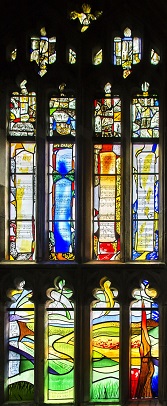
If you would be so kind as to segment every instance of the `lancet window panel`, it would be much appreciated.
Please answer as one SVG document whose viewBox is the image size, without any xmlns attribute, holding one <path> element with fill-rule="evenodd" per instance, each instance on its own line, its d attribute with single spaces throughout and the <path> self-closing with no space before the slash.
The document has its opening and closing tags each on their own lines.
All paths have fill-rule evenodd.
<svg viewBox="0 0 167 406">
<path fill-rule="evenodd" d="M 139 289 L 134 289 L 133 293 L 134 301 L 130 309 L 131 346 L 130 351 L 130 383 L 131 399 L 145 399 L 147 398 L 152 399 L 158 397 L 159 364 L 159 307 L 156 299 L 157 295 L 157 291 L 151 287 L 148 280 L 143 280 Z"/>
<path fill-rule="evenodd" d="M 63 96 L 59 97 L 52 97 L 50 100 L 49 106 L 50 112 L 50 136 L 58 135 L 63 136 L 76 136 L 76 99 L 73 97 L 68 97 Z M 61 84 L 60 86 L 60 91 L 61 89 Z M 62 88 L 64 85 L 63 83 Z"/>
<path fill-rule="evenodd" d="M 160 189 L 159 180 L 159 101 L 157 95 L 149 96 L 148 92 L 149 84 L 145 83 L 143 86 L 143 95 L 139 95 L 133 99 L 132 106 L 132 117 L 133 121 L 132 126 L 132 158 L 133 172 L 132 211 L 133 209 L 132 218 L 133 227 L 132 258 L 134 260 L 159 260 L 159 187 Z"/>
<path fill-rule="evenodd" d="M 45 343 L 46 362 L 47 364 L 45 371 L 45 401 L 53 401 L 56 403 L 69 403 L 74 402 L 74 351 L 75 353 L 74 344 L 74 304 L 72 298 L 73 293 L 72 289 L 66 286 L 66 281 L 61 278 L 56 278 L 54 287 L 47 290 L 47 294 L 48 300 L 46 304 L 46 320 Z"/>
<path fill-rule="evenodd" d="M 94 181 L 94 206 L 93 229 L 93 258 L 97 260 L 120 260 L 120 256 L 121 218 L 121 134 L 122 123 L 121 120 L 121 98 L 117 95 L 113 95 L 111 92 L 111 85 L 108 81 L 104 87 L 104 97 L 98 98 L 94 100 Z M 96 143 L 95 139 L 99 138 L 99 144 Z"/>
<path fill-rule="evenodd" d="M 9 214 L 10 224 L 9 245 L 10 243 L 9 251 L 11 260 L 35 260 L 35 220 L 36 216 L 35 193 L 35 182 L 36 174 L 35 170 L 36 166 L 36 147 L 35 143 L 11 143 L 10 146 L 10 207 Z"/>
<path fill-rule="evenodd" d="M 75 144 L 49 144 L 49 250 L 50 260 L 75 260 Z"/>
<path fill-rule="evenodd" d="M 98 144 L 94 146 L 94 258 L 98 260 L 120 260 L 120 244 L 121 222 L 121 144 Z"/>
<path fill-rule="evenodd" d="M 111 285 L 111 281 L 106 277 L 100 279 L 100 286 L 93 292 L 95 299 L 91 307 L 91 321 L 90 325 L 91 331 L 91 368 L 90 391 L 90 398 L 92 402 L 119 402 L 120 394 L 120 382 L 119 378 L 120 368 L 119 354 L 120 344 L 120 308 L 117 299 L 118 291 Z"/>
<path fill-rule="evenodd" d="M 95 136 L 98 137 L 102 136 L 103 137 L 121 137 L 121 99 L 117 96 L 113 96 L 112 98 L 110 94 L 111 90 L 111 86 L 110 84 L 106 84 L 105 91 L 107 97 L 101 98 L 103 99 L 95 99 L 94 104 L 94 126 Z"/>
<path fill-rule="evenodd" d="M 10 289 L 7 293 L 9 300 L 7 304 L 8 324 L 8 335 L 7 339 L 8 345 L 8 357 L 7 394 L 7 401 L 34 401 L 34 339 L 35 315 L 34 303 L 32 301 L 32 297 L 33 293 L 31 289 L 25 287 L 25 281 L 18 278 L 16 278 L 16 285 L 14 289 Z"/>
<path fill-rule="evenodd" d="M 9 125 L 8 132 L 9 136 L 22 136 L 24 137 L 35 136 L 36 132 L 36 96 L 35 92 L 28 93 L 26 87 L 26 81 L 23 81 L 20 86 L 21 88 L 21 93 L 13 92 L 10 101 L 10 112 Z"/>
</svg>

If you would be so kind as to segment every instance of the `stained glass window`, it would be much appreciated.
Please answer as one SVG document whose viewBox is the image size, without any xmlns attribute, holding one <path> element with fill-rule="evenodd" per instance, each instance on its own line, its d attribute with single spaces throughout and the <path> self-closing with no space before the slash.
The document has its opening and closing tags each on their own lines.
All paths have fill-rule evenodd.
<svg viewBox="0 0 167 406">
<path fill-rule="evenodd" d="M 105 277 L 100 280 L 100 288 L 94 292 L 95 300 L 92 306 L 91 313 L 91 401 L 94 402 L 106 401 L 119 402 L 119 354 L 120 342 L 119 338 L 120 334 L 120 311 L 117 299 L 118 291 L 112 287 L 110 280 Z"/>
<path fill-rule="evenodd" d="M 160 55 L 153 49 L 151 49 L 151 64 L 155 65 L 159 64 L 160 60 Z"/>
<path fill-rule="evenodd" d="M 69 63 L 71 64 L 75 64 L 76 62 L 76 53 L 71 47 L 69 50 Z"/>
<path fill-rule="evenodd" d="M 10 146 L 10 260 L 35 260 L 35 183 L 36 149 L 35 143 L 11 143 Z"/>
<path fill-rule="evenodd" d="M 29 401 L 34 399 L 34 305 L 31 300 L 32 296 L 32 290 L 26 288 L 24 280 L 16 280 L 16 288 L 10 290 L 7 294 L 10 299 L 10 303 L 8 303 L 8 316 L 9 320 L 8 325 L 8 401 Z"/>
<path fill-rule="evenodd" d="M 71 144 L 50 144 L 49 147 L 49 240 L 50 260 L 73 260 L 75 257 L 75 171 L 75 145 Z"/>
<path fill-rule="evenodd" d="M 36 132 L 36 94 L 33 92 L 27 93 L 25 85 L 26 81 L 22 83 L 22 90 L 20 94 L 17 92 L 13 93 L 10 102 L 10 110 L 9 131 L 9 136 L 34 136 Z"/>
<path fill-rule="evenodd" d="M 94 257 L 99 260 L 120 260 L 120 238 L 121 200 L 121 146 L 118 144 L 100 144 L 98 145 L 94 145 L 94 215 Z"/>
<path fill-rule="evenodd" d="M 35 36 L 31 38 L 31 39 L 30 62 L 35 61 L 39 67 L 39 72 L 38 72 L 41 77 L 47 72 L 47 67 L 49 64 L 53 64 L 56 60 L 56 52 L 55 48 L 56 42 L 56 37 L 47 38 L 45 27 L 42 27 L 40 31 L 41 36 L 39 37 Z"/>
<path fill-rule="evenodd" d="M 100 137 L 100 136 L 105 137 L 121 137 L 121 101 L 119 97 L 120 96 L 111 96 L 111 85 L 112 84 L 108 83 L 105 86 L 105 97 L 104 97 L 100 99 L 95 99 L 94 102 L 94 126 L 95 136 Z"/>
<path fill-rule="evenodd" d="M 12 61 L 16 60 L 17 54 L 17 48 L 14 48 L 11 52 L 11 61 Z"/>
<path fill-rule="evenodd" d="M 9 237 L 9 248 L 10 260 L 35 260 L 35 201 L 36 159 L 36 145 L 34 141 L 36 132 L 36 95 L 34 92 L 28 93 L 26 86 L 26 80 L 23 80 L 20 84 L 21 92 L 12 94 L 10 102 L 10 114 L 8 134 L 9 135 L 10 157 L 10 161 L 9 165 L 10 171 L 10 176 L 9 183 L 10 189 L 9 202 L 10 206 L 9 215 L 10 228 Z M 30 136 L 33 142 L 28 141 Z"/>
<path fill-rule="evenodd" d="M 105 86 L 105 97 L 94 101 L 94 129 L 96 137 L 108 137 L 108 143 L 99 143 L 94 145 L 94 258 L 101 260 L 116 260 L 120 259 L 120 227 L 121 205 L 121 144 L 117 142 L 109 142 L 111 137 L 116 138 L 121 138 L 121 99 L 117 96 L 111 96 L 111 84 L 107 83 Z"/>
<path fill-rule="evenodd" d="M 137 37 L 132 37 L 131 34 L 131 29 L 127 27 L 124 31 L 124 36 L 123 38 L 119 37 L 115 37 L 114 40 L 114 65 L 118 65 L 122 66 L 123 70 L 123 77 L 125 78 L 131 73 L 132 65 L 134 64 L 138 64 L 141 60 L 141 39 Z"/>
<path fill-rule="evenodd" d="M 68 135 L 75 136 L 76 134 L 76 100 L 73 96 L 69 98 L 64 96 L 65 97 L 58 97 L 60 98 L 52 97 L 50 100 L 50 136 L 57 135 Z"/>
<path fill-rule="evenodd" d="M 98 65 L 102 63 L 103 56 L 102 49 L 101 49 L 95 53 L 93 57 L 93 63 L 94 65 Z"/>
<path fill-rule="evenodd" d="M 60 278 L 55 281 L 55 287 L 47 290 L 47 295 L 49 299 L 46 304 L 47 321 L 46 338 L 47 368 L 45 378 L 45 401 L 53 401 L 56 403 L 67 403 L 74 402 L 74 305 L 71 298 L 73 293 L 71 288 L 66 287 L 65 280 Z"/>
<path fill-rule="evenodd" d="M 159 131 L 159 102 L 157 96 L 148 96 L 148 84 L 143 84 L 143 95 L 139 95 L 133 99 L 132 109 L 133 123 L 132 133 L 133 151 L 133 202 L 133 250 L 132 259 L 137 260 L 157 260 L 159 257 L 159 147 L 158 143 Z M 135 141 L 137 137 L 138 142 Z"/>
<path fill-rule="evenodd" d="M 159 343 L 159 314 L 158 303 L 154 300 L 157 295 L 157 291 L 150 287 L 148 280 L 143 280 L 139 289 L 135 289 L 133 293 L 135 300 L 131 307 L 130 317 L 131 335 L 131 347 L 130 351 L 131 367 L 130 381 L 131 397 L 133 399 L 156 398 L 158 395 L 158 389 Z"/>
</svg>

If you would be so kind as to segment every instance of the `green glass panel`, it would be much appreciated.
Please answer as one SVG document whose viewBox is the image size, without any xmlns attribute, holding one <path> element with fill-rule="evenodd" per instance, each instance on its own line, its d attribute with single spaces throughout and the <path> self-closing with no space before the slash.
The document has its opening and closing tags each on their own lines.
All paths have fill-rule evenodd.
<svg viewBox="0 0 167 406">
<path fill-rule="evenodd" d="M 118 293 L 115 289 L 111 287 L 111 283 L 106 277 L 100 280 L 100 289 L 96 289 L 95 295 L 97 299 L 95 304 L 93 305 L 91 313 L 91 391 L 91 401 L 95 402 L 108 401 L 118 402 L 119 398 L 119 352 L 120 344 L 119 340 L 120 330 L 120 314 L 119 305 L 117 302 L 116 297 Z"/>
<path fill-rule="evenodd" d="M 46 341 L 47 359 L 47 370 L 45 376 L 45 380 L 46 384 L 45 389 L 45 397 L 46 401 L 53 401 L 56 403 L 69 403 L 74 401 L 74 307 L 71 298 L 72 293 L 71 289 L 65 287 L 65 280 L 60 280 L 56 287 L 47 291 L 47 296 L 51 298 L 47 305 L 47 319 L 48 321 L 46 333 L 47 337 Z"/>
</svg>

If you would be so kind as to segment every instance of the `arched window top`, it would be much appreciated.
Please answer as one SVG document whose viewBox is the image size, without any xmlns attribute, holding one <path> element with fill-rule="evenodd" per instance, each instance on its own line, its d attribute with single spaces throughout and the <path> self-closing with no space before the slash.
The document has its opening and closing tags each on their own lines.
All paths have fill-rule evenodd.
<svg viewBox="0 0 167 406">
<path fill-rule="evenodd" d="M 143 94 L 141 95 L 137 95 L 133 98 L 132 105 L 132 111 L 133 129 L 132 138 L 159 138 L 159 101 L 157 95 L 149 95 L 148 91 L 149 89 L 149 83 L 145 82 L 142 84 L 142 88 Z"/>
<path fill-rule="evenodd" d="M 121 137 L 121 100 L 119 96 L 117 95 L 111 95 L 111 85 L 109 82 L 104 86 L 105 96 L 100 99 L 95 99 L 94 102 L 94 126 L 95 136 L 98 137 L 100 136 L 105 137 Z"/>
<path fill-rule="evenodd" d="M 13 92 L 10 101 L 10 109 L 9 132 L 9 136 L 20 136 L 24 137 L 31 136 L 35 136 L 36 132 L 36 96 L 35 92 L 28 92 L 26 85 L 27 81 L 23 80 L 20 84 L 21 92 Z"/>
<path fill-rule="evenodd" d="M 67 286 L 66 281 L 66 280 L 60 277 L 57 277 L 54 281 L 54 287 L 50 288 L 47 289 L 46 294 L 49 299 L 46 303 L 46 307 L 49 308 L 59 308 L 62 310 L 67 311 L 64 309 L 74 309 L 73 299 L 72 301 L 73 292 L 71 288 Z"/>
<path fill-rule="evenodd" d="M 64 83 L 59 86 L 60 92 L 60 97 L 56 97 L 52 96 L 49 103 L 50 113 L 50 136 L 58 135 L 65 136 L 75 136 L 76 134 L 76 98 L 72 96 L 68 98 L 65 94 L 64 89 L 66 85 Z"/>
<path fill-rule="evenodd" d="M 106 277 L 104 277 L 100 279 L 100 287 L 93 290 L 93 294 L 96 299 L 93 301 L 92 305 L 92 309 L 101 308 L 103 309 L 106 308 L 106 315 L 108 312 L 108 310 L 114 308 L 119 307 L 118 301 L 117 298 L 118 294 L 118 290 L 113 287 L 111 281 Z"/>
<path fill-rule="evenodd" d="M 143 306 L 148 308 L 152 307 L 153 302 L 154 303 L 154 307 L 158 307 L 158 305 L 156 301 L 153 299 L 157 298 L 158 294 L 157 290 L 155 288 L 151 287 L 149 281 L 145 279 L 141 283 L 140 288 L 135 288 L 132 293 L 133 298 L 134 296 L 135 301 L 132 303 L 131 308 L 139 307 L 142 308 Z"/>
<path fill-rule="evenodd" d="M 16 278 L 14 282 L 15 284 L 15 288 L 7 290 L 7 296 L 10 300 L 12 302 L 8 303 L 10 308 L 16 308 L 20 310 L 25 310 L 23 309 L 29 308 L 33 309 L 34 307 L 34 305 L 31 299 L 32 299 L 33 293 L 31 289 L 29 289 L 25 288 L 25 280 L 21 278 Z M 30 317 L 31 319 L 31 315 L 30 313 Z M 28 318 L 28 313 L 27 316 Z"/>
</svg>

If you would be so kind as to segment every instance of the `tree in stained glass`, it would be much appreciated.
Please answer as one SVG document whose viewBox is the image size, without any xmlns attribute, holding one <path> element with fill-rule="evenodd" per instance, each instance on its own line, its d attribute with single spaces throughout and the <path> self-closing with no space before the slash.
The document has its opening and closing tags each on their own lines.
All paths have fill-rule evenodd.
<svg viewBox="0 0 167 406">
<path fill-rule="evenodd" d="M 40 31 L 41 36 L 39 37 L 35 36 L 31 38 L 31 39 L 30 62 L 35 61 L 39 67 L 39 72 L 38 72 L 41 77 L 46 74 L 47 70 L 47 65 L 52 64 L 56 61 L 56 52 L 55 48 L 56 42 L 56 37 L 47 38 L 45 27 L 42 27 Z"/>
<path fill-rule="evenodd" d="M 119 351 L 120 345 L 119 341 L 120 333 L 120 309 L 117 300 L 118 291 L 112 287 L 110 280 L 105 277 L 100 280 L 100 288 L 94 291 L 95 300 L 92 304 L 91 313 L 91 380 L 90 384 L 91 390 L 91 401 L 95 402 L 106 401 L 119 402 Z"/>
<path fill-rule="evenodd" d="M 10 136 L 35 136 L 36 130 L 36 94 L 33 92 L 28 93 L 26 86 L 26 81 L 23 81 L 20 85 L 21 89 L 21 93 L 15 92 L 12 95 L 10 101 L 10 111 L 9 128 L 8 132 Z"/>
<path fill-rule="evenodd" d="M 121 148 L 120 144 L 99 144 L 94 146 L 94 257 L 98 260 L 120 260 L 120 243 L 121 197 Z"/>
<path fill-rule="evenodd" d="M 137 64 L 141 61 L 141 39 L 137 37 L 132 37 L 130 28 L 127 27 L 124 31 L 124 36 L 123 38 L 119 37 L 115 37 L 114 40 L 114 65 L 117 65 L 122 66 L 123 70 L 123 77 L 125 78 L 131 73 L 132 69 L 132 65 Z"/>
<path fill-rule="evenodd" d="M 47 290 L 47 295 L 49 299 L 46 304 L 46 315 L 47 319 L 46 338 L 47 369 L 45 373 L 45 401 L 53 400 L 56 403 L 67 403 L 74 402 L 74 305 L 71 298 L 73 293 L 71 288 L 66 287 L 66 283 L 64 279 L 58 278 L 55 282 L 55 287 Z"/>
<path fill-rule="evenodd" d="M 8 291 L 7 295 L 10 299 L 7 310 L 9 322 L 8 323 L 8 400 L 17 402 L 26 401 L 34 401 L 34 305 L 31 300 L 32 296 L 32 290 L 25 288 L 25 282 L 22 280 L 16 280 L 16 288 Z"/>
<path fill-rule="evenodd" d="M 57 135 L 61 135 L 63 136 L 68 135 L 75 136 L 76 134 L 76 99 L 73 97 L 68 98 L 68 97 L 63 96 L 61 97 L 52 97 L 50 100 L 50 136 Z"/>
<path fill-rule="evenodd" d="M 18 143 L 10 143 L 10 210 L 9 214 L 10 222 L 10 260 L 35 260 L 35 184 L 36 148 L 35 143 Z"/>
<path fill-rule="evenodd" d="M 131 342 L 130 357 L 130 382 L 131 398 L 133 399 L 158 398 L 158 380 L 159 358 L 159 314 L 158 303 L 154 300 L 157 295 L 157 291 L 150 287 L 148 280 L 143 280 L 140 288 L 133 291 L 133 296 L 135 300 L 132 305 L 130 311 Z"/>
<path fill-rule="evenodd" d="M 75 260 L 75 171 L 75 145 L 71 144 L 50 144 L 49 147 L 49 242 L 50 260 Z"/>
<path fill-rule="evenodd" d="M 143 95 L 140 95 L 133 99 L 132 110 L 133 111 L 132 116 L 133 123 L 132 130 L 132 149 L 133 153 L 132 157 L 133 161 L 133 198 L 132 209 L 133 225 L 132 260 L 157 260 L 159 257 L 159 147 L 158 143 L 159 139 L 159 104 L 157 96 L 148 96 L 148 84 L 143 84 Z M 143 143 L 136 142 L 136 139 L 139 140 L 143 139 Z"/>
<path fill-rule="evenodd" d="M 107 83 L 104 88 L 105 92 L 105 97 L 104 97 L 100 99 L 95 99 L 94 102 L 94 128 L 95 136 L 100 137 L 100 136 L 105 137 L 121 137 L 121 101 L 119 97 L 120 96 L 111 96 L 111 84 Z"/>
</svg>

